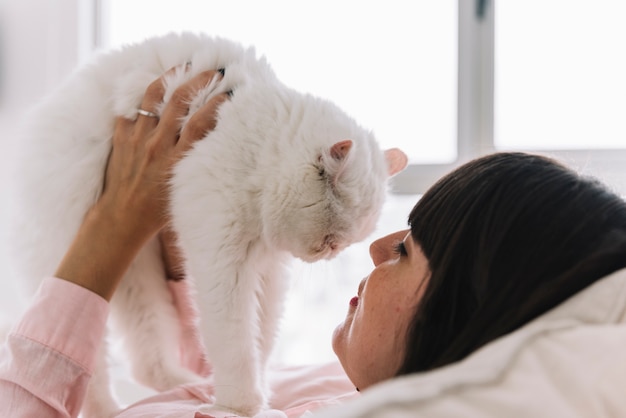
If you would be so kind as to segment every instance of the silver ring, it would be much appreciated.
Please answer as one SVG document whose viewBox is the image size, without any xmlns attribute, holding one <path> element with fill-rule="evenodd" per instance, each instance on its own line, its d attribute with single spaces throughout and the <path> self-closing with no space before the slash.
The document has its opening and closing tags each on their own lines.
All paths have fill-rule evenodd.
<svg viewBox="0 0 626 418">
<path fill-rule="evenodd" d="M 145 109 L 138 108 L 137 111 L 138 114 L 143 115 L 149 117 L 159 118 L 159 116 L 155 113 L 149 111 L 143 110 Z"/>
</svg>

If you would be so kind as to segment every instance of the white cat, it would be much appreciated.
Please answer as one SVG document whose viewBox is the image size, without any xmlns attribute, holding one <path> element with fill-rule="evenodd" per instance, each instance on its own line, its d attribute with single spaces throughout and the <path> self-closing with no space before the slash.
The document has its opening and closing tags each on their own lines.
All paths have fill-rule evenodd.
<svg viewBox="0 0 626 418">
<path fill-rule="evenodd" d="M 376 223 L 387 191 L 387 178 L 406 167 L 407 157 L 396 148 L 382 152 L 372 135 L 330 102 L 294 91 L 279 82 L 268 64 L 253 51 L 227 40 L 192 34 L 173 34 L 100 55 L 77 71 L 60 88 L 30 113 L 23 135 L 17 140 L 21 148 L 13 198 L 16 205 L 12 242 L 17 273 L 33 292 L 42 277 L 53 273 L 70 244 L 86 212 L 101 193 L 104 169 L 110 149 L 114 118 L 119 115 L 134 119 L 146 86 L 170 68 L 190 61 L 190 70 L 177 72 L 168 79 L 165 101 L 180 83 L 205 69 L 226 69 L 222 82 L 210 84 L 192 104 L 191 112 L 215 94 L 233 90 L 232 97 L 220 106 L 217 128 L 201 141 L 177 164 L 171 184 L 171 215 L 186 262 L 186 272 L 194 283 L 200 318 L 200 331 L 212 365 L 217 407 L 231 409 L 250 417 L 267 405 L 265 366 L 274 345 L 286 290 L 285 264 L 294 256 L 309 262 L 332 258 L 345 247 L 368 236 Z M 111 313 L 116 331 L 122 334 L 137 380 L 161 391 L 200 377 L 180 365 L 178 343 L 181 330 L 166 281 L 159 245 L 156 239 L 143 249 L 131 267 L 113 299 Z M 118 408 L 108 388 L 105 348 L 101 349 L 101 364 L 91 382 L 83 414 L 100 418 L 113 414 Z"/>
</svg>

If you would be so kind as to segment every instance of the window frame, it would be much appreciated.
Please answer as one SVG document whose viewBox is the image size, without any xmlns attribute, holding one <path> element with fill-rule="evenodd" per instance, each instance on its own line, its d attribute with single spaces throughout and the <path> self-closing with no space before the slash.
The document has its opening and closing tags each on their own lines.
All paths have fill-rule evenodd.
<svg viewBox="0 0 626 418">
<path fill-rule="evenodd" d="M 496 148 L 494 132 L 495 52 L 495 0 L 459 0 L 458 49 L 458 69 L 457 160 L 449 164 L 410 165 L 405 171 L 394 178 L 393 191 L 397 193 L 420 194 L 424 192 L 439 178 L 465 162 L 485 154 L 505 150 Z M 535 150 L 529 148 L 523 151 L 550 156 L 562 161 L 580 171 L 600 178 L 619 193 L 626 195 L 626 148 L 604 149 L 581 149 Z"/>
<path fill-rule="evenodd" d="M 438 179 L 450 171 L 467 161 L 495 150 L 493 138 L 493 116 L 494 102 L 493 98 L 494 76 L 494 36 L 493 11 L 486 0 L 459 0 L 458 4 L 457 115 L 457 157 L 455 161 L 445 164 L 412 164 L 393 179 L 392 191 L 401 194 L 422 194 Z"/>
</svg>

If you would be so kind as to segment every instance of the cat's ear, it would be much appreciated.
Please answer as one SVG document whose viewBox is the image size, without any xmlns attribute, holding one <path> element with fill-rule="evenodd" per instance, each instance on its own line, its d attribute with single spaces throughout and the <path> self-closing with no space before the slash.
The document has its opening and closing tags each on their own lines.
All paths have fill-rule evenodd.
<svg viewBox="0 0 626 418">
<path fill-rule="evenodd" d="M 408 163 L 408 157 L 404 152 L 397 148 L 393 148 L 384 151 L 385 158 L 387 162 L 388 171 L 389 177 L 393 176 L 401 171 L 405 169 Z"/>
<path fill-rule="evenodd" d="M 328 155 L 331 157 L 324 161 L 325 170 L 324 171 L 330 178 L 330 184 L 335 187 L 342 173 L 346 166 L 346 162 L 353 145 L 353 140 L 346 139 L 335 143 L 328 150 Z M 320 157 L 320 161 L 322 161 L 322 157 Z"/>
<path fill-rule="evenodd" d="M 337 161 L 341 161 L 345 159 L 353 145 L 353 140 L 344 140 L 339 142 L 338 142 L 333 145 L 330 150 L 330 154 L 333 159 Z"/>
</svg>

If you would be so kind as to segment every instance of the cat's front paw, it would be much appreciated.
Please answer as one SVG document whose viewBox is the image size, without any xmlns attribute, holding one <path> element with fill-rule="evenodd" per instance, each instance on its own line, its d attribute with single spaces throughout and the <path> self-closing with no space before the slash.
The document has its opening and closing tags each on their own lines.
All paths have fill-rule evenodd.
<svg viewBox="0 0 626 418">
<path fill-rule="evenodd" d="M 232 415 L 220 415 L 219 418 L 236 416 L 237 417 L 255 417 L 267 408 L 267 406 L 264 398 L 261 394 L 251 393 L 249 395 L 245 395 L 241 392 L 234 393 L 234 391 L 219 391 L 217 386 L 216 388 L 215 399 L 215 404 L 210 408 L 214 408 L 214 411 L 221 411 L 221 413 L 229 413 Z"/>
</svg>

